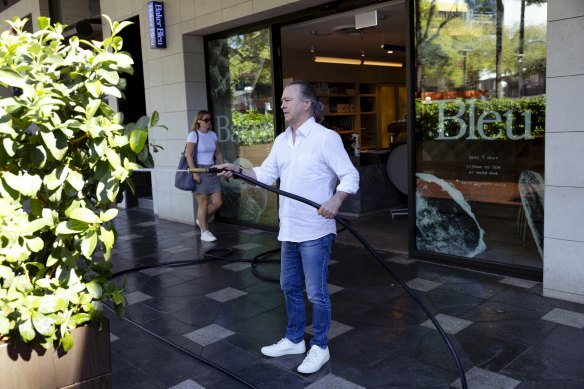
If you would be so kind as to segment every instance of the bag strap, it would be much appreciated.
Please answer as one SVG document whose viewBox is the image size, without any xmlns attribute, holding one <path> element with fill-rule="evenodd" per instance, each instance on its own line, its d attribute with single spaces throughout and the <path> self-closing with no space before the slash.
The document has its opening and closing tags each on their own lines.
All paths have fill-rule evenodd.
<svg viewBox="0 0 584 389">
<path fill-rule="evenodd" d="M 199 140 L 199 135 L 197 130 L 195 130 L 196 132 L 196 140 L 195 147 L 193 153 L 193 159 L 196 165 L 197 161 L 196 159 L 198 146 Z M 186 158 L 186 143 L 184 149 L 183 154 Z"/>
<path fill-rule="evenodd" d="M 197 152 L 199 140 L 199 135 L 198 130 L 195 129 L 196 133 L 196 141 L 194 150 L 193 154 L 193 158 L 195 162 L 196 165 L 197 161 Z"/>
</svg>

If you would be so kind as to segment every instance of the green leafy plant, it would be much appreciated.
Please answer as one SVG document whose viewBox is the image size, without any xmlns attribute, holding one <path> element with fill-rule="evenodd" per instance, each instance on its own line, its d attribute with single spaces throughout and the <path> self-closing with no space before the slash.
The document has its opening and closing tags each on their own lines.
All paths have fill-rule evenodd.
<svg viewBox="0 0 584 389">
<path fill-rule="evenodd" d="M 248 111 L 244 113 L 232 111 L 233 131 L 236 137 L 238 144 L 247 146 L 250 145 L 266 143 L 272 142 L 274 137 L 273 120 L 273 115 L 269 113 L 267 114 L 263 114 L 256 111 Z"/>
<path fill-rule="evenodd" d="M 0 100 L 0 340 L 37 342 L 46 348 L 55 343 L 66 351 L 73 346 L 71 330 L 92 320 L 100 321 L 104 302 L 112 301 L 120 315 L 125 301 L 122 287 L 111 282 L 111 258 L 117 232 L 112 222 L 118 212 L 114 205 L 121 185 L 131 185 L 130 176 L 133 169 L 152 164 L 147 138 L 148 129 L 158 124 L 157 112 L 128 125 L 123 125 L 123 115 L 114 111 L 106 102 L 108 96 L 121 97 L 126 81 L 119 75 L 132 73 L 132 58 L 122 50 L 122 38 L 117 35 L 129 22 L 113 22 L 105 15 L 112 32 L 112 36 L 102 41 L 85 41 L 73 36 L 67 43 L 63 36 L 64 25 L 51 25 L 48 18 L 38 17 L 38 31 L 31 33 L 25 31 L 26 19 L 15 18 L 8 22 L 12 29 L 0 35 L 0 86 L 14 90 L 14 96 Z"/>
</svg>

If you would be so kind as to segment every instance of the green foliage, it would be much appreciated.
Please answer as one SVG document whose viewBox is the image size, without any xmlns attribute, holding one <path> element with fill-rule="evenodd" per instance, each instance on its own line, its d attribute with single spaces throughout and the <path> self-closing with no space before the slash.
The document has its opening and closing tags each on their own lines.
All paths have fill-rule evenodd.
<svg viewBox="0 0 584 389">
<path fill-rule="evenodd" d="M 0 37 L 0 85 L 16 90 L 15 96 L 0 100 L 0 339 L 13 341 L 38 342 L 46 348 L 56 342 L 67 351 L 72 347 L 71 330 L 89 321 L 101 319 L 103 302 L 112 300 L 119 312 L 124 303 L 123 288 L 110 282 L 112 264 L 110 260 L 117 233 L 112 223 L 118 209 L 112 208 L 122 184 L 129 185 L 131 170 L 152 162 L 146 142 L 149 127 L 156 126 L 158 114 L 123 127 L 121 114 L 115 112 L 104 100 L 109 96 L 121 97 L 125 81 L 119 74 L 131 74 L 133 61 L 129 55 L 122 51 L 122 39 L 116 34 L 129 23 L 109 22 L 113 35 L 102 41 L 84 41 L 73 36 L 67 44 L 62 36 L 64 25 L 50 25 L 50 19 L 41 16 L 38 20 L 40 29 L 34 33 L 25 32 L 26 19 L 15 18 L 9 23 L 13 31 L 4 31 Z"/>
<path fill-rule="evenodd" d="M 237 139 L 237 143 L 241 145 L 249 145 L 267 143 L 271 142 L 274 136 L 273 115 L 269 113 L 267 114 L 263 114 L 256 111 L 248 111 L 244 113 L 232 111 L 233 131 Z"/>
<path fill-rule="evenodd" d="M 449 12 L 438 11 L 441 2 L 434 0 L 416 0 L 415 5 L 417 10 L 415 22 L 416 49 L 414 53 L 418 72 L 416 90 L 421 91 L 436 91 L 453 90 L 457 88 L 474 89 L 481 87 L 480 82 L 488 74 L 492 74 L 494 79 L 497 69 L 496 20 L 497 2 L 493 0 L 458 1 L 453 3 Z M 519 23 L 507 22 L 503 27 L 500 38 L 502 43 L 500 48 L 501 64 L 500 75 L 512 81 L 516 80 L 519 66 L 524 68 L 522 78 L 537 75 L 545 75 L 546 65 L 546 43 L 547 35 L 545 23 L 537 24 L 529 24 L 521 28 Z M 519 14 L 520 2 L 509 2 L 504 12 L 509 13 L 515 12 Z M 523 45 L 523 64 L 519 63 L 520 32 L 524 34 Z M 456 12 L 457 9 L 464 10 L 467 5 L 472 12 L 472 18 L 460 18 L 465 12 Z M 546 0 L 526 0 L 526 6 L 546 4 Z M 465 62 L 463 51 L 467 56 Z"/>
<path fill-rule="evenodd" d="M 268 29 L 262 29 L 247 34 L 235 35 L 227 38 L 229 65 L 229 73 L 231 80 L 231 92 L 235 92 L 235 85 L 239 84 L 255 87 L 258 85 L 272 85 L 271 72 L 270 37 Z"/>
<path fill-rule="evenodd" d="M 474 120 L 475 124 L 481 114 L 488 111 L 497 112 L 503 119 L 498 123 L 488 123 L 484 125 L 486 135 L 492 137 L 497 136 L 501 139 L 507 139 L 506 132 L 506 113 L 511 111 L 513 130 L 514 134 L 523 134 L 525 130 L 525 118 L 522 114 L 527 111 L 531 111 L 531 132 L 534 137 L 543 137 L 545 133 L 545 97 L 532 97 L 517 99 L 505 98 L 499 99 L 475 100 Z M 426 103 L 417 98 L 416 103 L 416 116 L 415 133 L 418 140 L 435 140 L 438 136 L 439 110 L 439 102 Z M 444 121 L 444 135 L 449 136 L 454 136 L 460 132 L 460 125 L 457 121 L 450 119 Z M 459 115 L 460 105 L 456 102 L 444 103 L 444 116 L 452 118 Z M 459 117 L 468 125 L 470 118 L 470 109 L 467 99 L 464 113 Z M 490 115 L 489 120 L 494 116 Z"/>
</svg>

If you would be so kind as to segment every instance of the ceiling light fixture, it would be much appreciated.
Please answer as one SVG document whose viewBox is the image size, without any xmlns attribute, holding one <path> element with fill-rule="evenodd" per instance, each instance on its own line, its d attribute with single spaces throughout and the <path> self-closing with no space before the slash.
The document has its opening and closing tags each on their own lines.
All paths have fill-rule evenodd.
<svg viewBox="0 0 584 389">
<path fill-rule="evenodd" d="M 365 65 L 376 66 L 395 67 L 403 67 L 403 64 L 398 62 L 374 61 L 376 60 L 364 60 L 362 64 Z"/>
<path fill-rule="evenodd" d="M 358 65 L 382 66 L 391 67 L 403 67 L 403 64 L 398 62 L 391 62 L 381 61 L 367 60 L 348 58 L 334 57 L 314 56 L 314 62 L 321 63 L 337 64 Z"/>
<path fill-rule="evenodd" d="M 337 57 L 333 57 L 315 56 L 314 58 L 314 62 L 321 63 L 343 64 L 356 65 L 361 65 L 362 60 L 358 59 L 344 58 Z"/>
</svg>

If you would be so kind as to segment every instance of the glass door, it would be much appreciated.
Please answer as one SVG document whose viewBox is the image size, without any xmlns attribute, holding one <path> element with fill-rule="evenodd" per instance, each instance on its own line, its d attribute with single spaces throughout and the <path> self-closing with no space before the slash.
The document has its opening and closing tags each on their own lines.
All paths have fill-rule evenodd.
<svg viewBox="0 0 584 389">
<path fill-rule="evenodd" d="M 245 33 L 240 33 L 207 41 L 208 73 L 210 101 L 210 107 L 215 121 L 214 126 L 218 136 L 220 146 L 227 162 L 235 163 L 250 168 L 260 165 L 269 153 L 275 136 L 275 114 L 278 108 L 274 96 L 270 29 L 265 28 Z M 274 227 L 278 224 L 277 196 L 267 190 L 253 186 L 239 180 L 232 179 L 228 182 L 222 180 L 224 204 L 220 211 L 220 218 L 232 221 Z"/>
</svg>

